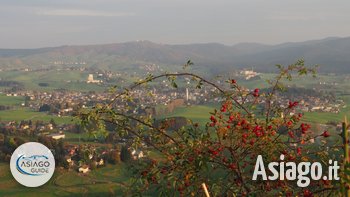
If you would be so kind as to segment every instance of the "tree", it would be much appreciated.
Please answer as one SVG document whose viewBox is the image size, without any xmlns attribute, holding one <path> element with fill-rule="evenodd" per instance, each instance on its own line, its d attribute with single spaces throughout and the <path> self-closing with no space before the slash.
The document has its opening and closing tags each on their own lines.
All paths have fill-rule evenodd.
<svg viewBox="0 0 350 197">
<path fill-rule="evenodd" d="M 111 152 L 110 150 L 106 159 L 109 163 L 114 164 L 120 163 L 121 159 L 120 151 L 118 150 L 111 150 Z"/>
<path fill-rule="evenodd" d="M 30 98 L 29 96 L 25 96 L 24 103 L 26 108 L 27 107 L 29 106 Z"/>
<path fill-rule="evenodd" d="M 50 124 L 52 124 L 54 128 L 57 126 L 57 125 L 52 117 L 50 120 Z"/>
<path fill-rule="evenodd" d="M 128 150 L 127 146 L 122 146 L 120 154 L 120 160 L 123 162 L 129 162 L 131 159 L 131 153 L 129 149 Z"/>
<path fill-rule="evenodd" d="M 45 104 L 41 106 L 40 105 L 39 112 L 46 112 L 50 111 L 51 107 L 49 106 L 51 105 Z"/>
</svg>

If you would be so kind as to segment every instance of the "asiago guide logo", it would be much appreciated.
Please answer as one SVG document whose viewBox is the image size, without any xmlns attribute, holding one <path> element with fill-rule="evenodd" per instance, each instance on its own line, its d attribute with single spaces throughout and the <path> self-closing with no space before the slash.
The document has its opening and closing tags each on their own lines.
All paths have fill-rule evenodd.
<svg viewBox="0 0 350 197">
<path fill-rule="evenodd" d="M 53 174 L 55 169 L 55 162 L 54 157 L 51 151 L 47 147 L 42 144 L 34 142 L 28 142 L 18 147 L 14 152 L 11 157 L 10 166 L 11 172 L 16 181 L 23 185 L 27 187 L 38 187 L 44 184 L 49 181 Z"/>
</svg>

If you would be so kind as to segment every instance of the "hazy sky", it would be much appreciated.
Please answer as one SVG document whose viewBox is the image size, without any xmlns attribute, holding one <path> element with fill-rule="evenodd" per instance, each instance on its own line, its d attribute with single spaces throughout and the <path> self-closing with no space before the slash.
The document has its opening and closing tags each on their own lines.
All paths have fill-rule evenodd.
<svg viewBox="0 0 350 197">
<path fill-rule="evenodd" d="M 0 0 L 0 48 L 33 48 L 37 47 L 80 44 L 112 43 L 139 40 L 148 40 L 159 43 L 168 43 L 172 44 L 189 43 L 217 42 L 229 45 L 241 42 L 256 42 L 270 44 L 292 41 L 299 41 L 336 36 L 345 37 L 350 36 L 350 0 L 344 0 L 213 0 Z"/>
</svg>

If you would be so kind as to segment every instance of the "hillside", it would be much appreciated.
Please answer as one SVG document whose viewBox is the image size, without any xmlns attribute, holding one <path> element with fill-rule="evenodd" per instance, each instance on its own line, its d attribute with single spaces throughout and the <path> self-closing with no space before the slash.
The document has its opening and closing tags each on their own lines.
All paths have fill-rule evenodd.
<svg viewBox="0 0 350 197">
<path fill-rule="evenodd" d="M 210 72 L 217 73 L 223 72 L 229 69 L 246 68 L 253 68 L 259 71 L 270 71 L 274 70 L 273 64 L 289 64 L 300 58 L 304 58 L 307 64 L 317 64 L 321 66 L 320 72 L 333 72 L 338 73 L 349 72 L 348 66 L 350 65 L 350 37 L 347 38 L 328 38 L 321 40 L 317 40 L 294 43 L 287 43 L 276 45 L 266 45 L 254 43 L 243 43 L 231 46 L 214 43 L 200 44 L 176 45 L 158 44 L 147 41 L 139 41 L 113 44 L 97 45 L 75 46 L 65 46 L 48 48 L 32 49 L 0 49 L 0 68 L 28 67 L 37 68 L 41 68 L 47 66 L 75 66 L 84 63 L 85 66 L 117 70 L 134 69 L 141 65 L 150 64 L 167 65 L 165 66 L 181 65 L 189 59 L 195 62 L 196 69 L 203 69 Z"/>
</svg>

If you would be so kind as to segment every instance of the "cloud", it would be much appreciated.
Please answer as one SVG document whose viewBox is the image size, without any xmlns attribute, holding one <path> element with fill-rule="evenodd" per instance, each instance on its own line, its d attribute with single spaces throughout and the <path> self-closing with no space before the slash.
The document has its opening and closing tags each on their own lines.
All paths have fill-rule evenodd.
<svg viewBox="0 0 350 197">
<path fill-rule="evenodd" d="M 56 10 L 52 10 L 38 11 L 37 10 L 36 15 L 45 16 L 81 16 L 100 17 L 120 17 L 131 16 L 135 16 L 136 14 L 132 12 L 115 12 L 97 11 L 91 10 L 71 9 L 54 9 Z"/>
</svg>

